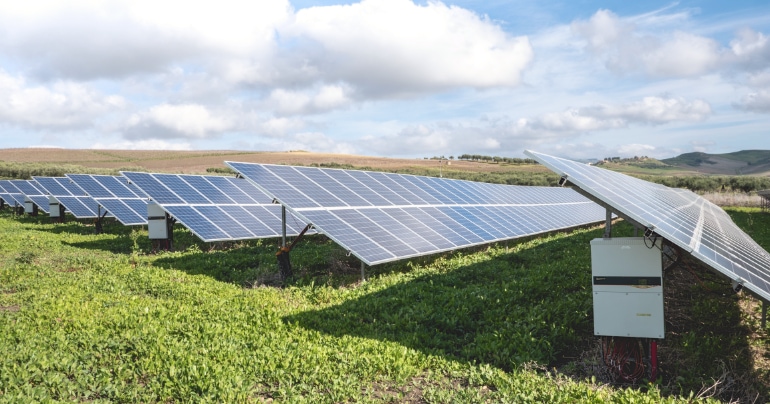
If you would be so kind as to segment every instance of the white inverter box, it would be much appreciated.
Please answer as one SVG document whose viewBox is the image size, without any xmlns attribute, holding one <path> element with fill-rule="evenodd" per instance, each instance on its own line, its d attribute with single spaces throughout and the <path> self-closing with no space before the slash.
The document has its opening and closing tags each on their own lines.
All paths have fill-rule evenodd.
<svg viewBox="0 0 770 404">
<path fill-rule="evenodd" d="M 595 335 L 644 338 L 664 338 L 664 302 L 662 280 L 662 254 L 660 250 L 662 239 L 658 239 L 654 246 L 651 240 L 640 237 L 626 238 L 595 239 L 591 241 L 592 278 L 594 325 Z"/>
<path fill-rule="evenodd" d="M 147 204 L 148 214 L 148 235 L 150 239 L 169 239 L 167 221 L 166 216 L 166 212 L 156 203 L 151 202 Z"/>
<path fill-rule="evenodd" d="M 57 199 L 53 196 L 49 196 L 49 216 L 52 218 L 59 218 L 60 216 L 60 212 L 59 203 Z"/>
<path fill-rule="evenodd" d="M 26 197 L 24 203 L 25 209 L 25 213 L 30 214 L 34 213 L 35 211 L 35 204 L 31 199 L 27 198 Z"/>
</svg>

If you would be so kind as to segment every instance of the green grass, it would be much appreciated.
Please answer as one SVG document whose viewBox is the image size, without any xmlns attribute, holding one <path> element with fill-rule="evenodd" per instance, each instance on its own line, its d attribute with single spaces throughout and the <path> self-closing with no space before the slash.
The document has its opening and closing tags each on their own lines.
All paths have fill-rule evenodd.
<svg viewBox="0 0 770 404">
<path fill-rule="evenodd" d="M 662 352 L 675 352 L 677 357 L 663 357 L 665 380 L 629 387 L 608 385 L 576 370 L 586 359 L 577 359 L 597 343 L 592 335 L 589 240 L 601 236 L 602 228 L 586 229 L 368 268 L 368 282 L 358 282 L 358 265 L 322 236 L 308 237 L 291 253 L 297 276 L 282 286 L 262 285 L 275 271 L 275 240 L 209 246 L 179 228 L 175 233 L 177 252 L 152 253 L 145 231 L 109 224 L 105 234 L 94 235 L 90 226 L 75 222 L 52 224 L 44 217 L 15 217 L 4 211 L 0 213 L 0 402 L 263 402 L 273 400 L 281 402 L 607 402 L 646 403 L 692 401 L 700 388 L 721 375 L 715 359 L 749 371 L 752 364 L 729 349 L 765 342 L 746 336 L 757 329 L 756 318 L 738 309 L 738 300 L 731 294 L 726 302 L 706 299 L 689 314 L 704 326 L 679 332 L 662 342 Z M 766 244 L 769 219 L 755 210 L 735 210 L 730 213 L 759 241 Z M 701 343 L 718 320 L 719 329 L 734 328 L 734 333 Z M 767 399 L 765 376 L 756 371 L 750 380 Z M 703 368 L 689 373 L 677 367 L 686 360 Z M 616 235 L 630 235 L 630 226 L 617 225 Z M 727 282 L 707 279 L 716 288 L 729 289 Z"/>
</svg>

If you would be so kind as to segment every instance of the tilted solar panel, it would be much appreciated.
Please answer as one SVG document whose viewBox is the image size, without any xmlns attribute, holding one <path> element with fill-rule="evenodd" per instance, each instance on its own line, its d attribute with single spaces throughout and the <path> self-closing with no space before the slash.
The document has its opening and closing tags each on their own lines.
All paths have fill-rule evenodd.
<svg viewBox="0 0 770 404">
<path fill-rule="evenodd" d="M 265 191 L 306 223 L 311 223 L 319 230 L 369 265 L 537 234 L 602 221 L 605 217 L 605 210 L 572 190 L 557 188 L 511 186 L 397 174 L 347 170 L 227 162 L 225 163 Z"/>
<path fill-rule="evenodd" d="M 183 225 L 189 229 L 204 242 L 277 237 L 282 236 L 281 206 L 272 203 L 272 199 L 252 184 L 244 179 L 230 177 L 193 175 L 155 174 L 135 172 L 122 172 L 123 176 Z M 287 220 L 287 235 L 296 235 L 303 229 L 296 219 L 290 216 Z"/>
<path fill-rule="evenodd" d="M 24 206 L 25 202 L 25 197 L 23 193 L 13 184 L 11 180 L 0 180 L 0 185 L 6 192 L 3 198 L 9 205 L 13 205 Z"/>
<path fill-rule="evenodd" d="M 750 237 L 734 224 L 727 213 L 717 206 L 688 190 L 670 188 L 597 167 L 531 151 L 524 152 L 559 175 L 566 176 L 568 181 L 608 206 L 614 211 L 651 230 L 695 257 L 718 272 L 737 282 L 766 300 L 770 300 L 770 255 Z"/>
<path fill-rule="evenodd" d="M 42 211 L 49 214 L 49 200 L 44 191 L 39 188 L 35 181 L 27 180 L 9 180 L 26 198 L 30 200 Z"/>
<path fill-rule="evenodd" d="M 0 199 L 2 199 L 4 203 L 10 205 L 14 205 L 15 203 L 15 199 L 11 196 L 10 192 L 6 191 L 4 187 L 0 183 Z"/>
<path fill-rule="evenodd" d="M 139 195 L 129 188 L 125 178 L 107 175 L 73 174 L 67 174 L 68 178 L 83 190 L 107 211 L 114 216 L 124 225 L 142 225 L 147 224 L 147 198 Z"/>
<path fill-rule="evenodd" d="M 100 212 L 99 205 L 94 199 L 87 195 L 85 191 L 72 182 L 66 177 L 34 177 L 39 184 L 74 216 L 79 219 L 96 218 L 105 212 Z"/>
</svg>

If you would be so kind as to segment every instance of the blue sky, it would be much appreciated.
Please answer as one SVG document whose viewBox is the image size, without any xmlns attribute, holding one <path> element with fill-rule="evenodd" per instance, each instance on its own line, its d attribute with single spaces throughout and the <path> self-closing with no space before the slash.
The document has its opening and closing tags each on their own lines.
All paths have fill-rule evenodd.
<svg viewBox="0 0 770 404">
<path fill-rule="evenodd" d="M 228 1 L 52 1 L 0 2 L 0 147 L 47 147 L 125 149 L 254 150 L 298 150 L 394 157 L 456 156 L 467 153 L 522 158 L 525 148 L 576 159 L 644 155 L 663 158 L 693 151 L 719 153 L 770 147 L 770 3 L 746 1 L 615 2 L 607 1 L 502 1 L 463 0 L 442 2 L 401 0 L 327 1 Z"/>
</svg>

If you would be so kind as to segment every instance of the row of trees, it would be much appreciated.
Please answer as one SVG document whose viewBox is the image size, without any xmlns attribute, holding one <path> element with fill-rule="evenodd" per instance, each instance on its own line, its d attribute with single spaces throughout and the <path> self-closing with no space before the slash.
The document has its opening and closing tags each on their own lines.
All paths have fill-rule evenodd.
<svg viewBox="0 0 770 404">
<path fill-rule="evenodd" d="M 500 163 L 517 164 L 521 165 L 528 164 L 538 164 L 535 160 L 527 158 L 512 158 L 508 157 L 492 156 L 473 154 L 464 154 L 458 157 L 459 160 L 474 161 L 487 162 Z"/>
<path fill-rule="evenodd" d="M 684 177 L 674 176 L 645 176 L 645 180 L 675 188 L 683 188 L 688 189 L 694 192 L 724 192 L 728 191 L 748 193 L 760 190 L 770 189 L 770 177 L 746 176 L 712 176 L 708 177 L 700 176 L 688 176 Z"/>
<path fill-rule="evenodd" d="M 5 162 L 0 162 L 0 178 L 19 179 L 30 179 L 34 176 L 51 177 L 60 177 L 66 174 L 78 174 L 85 173 L 90 174 L 119 175 L 119 170 L 126 170 L 137 171 L 137 167 L 112 169 L 102 168 L 88 168 L 77 165 L 57 164 L 35 163 Z M 143 169 L 139 168 L 140 171 L 146 171 Z"/>
</svg>

